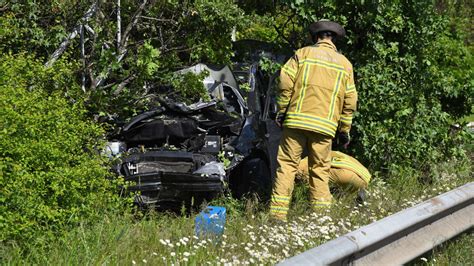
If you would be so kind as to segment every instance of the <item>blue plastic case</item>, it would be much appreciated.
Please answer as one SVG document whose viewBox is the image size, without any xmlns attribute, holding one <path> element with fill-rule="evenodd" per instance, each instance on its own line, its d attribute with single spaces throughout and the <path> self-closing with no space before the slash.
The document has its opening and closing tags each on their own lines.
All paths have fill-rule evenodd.
<svg viewBox="0 0 474 266">
<path fill-rule="evenodd" d="M 202 211 L 196 216 L 195 221 L 195 232 L 196 236 L 201 237 L 219 237 L 223 234 L 226 221 L 226 208 L 217 206 L 209 206 Z"/>
</svg>

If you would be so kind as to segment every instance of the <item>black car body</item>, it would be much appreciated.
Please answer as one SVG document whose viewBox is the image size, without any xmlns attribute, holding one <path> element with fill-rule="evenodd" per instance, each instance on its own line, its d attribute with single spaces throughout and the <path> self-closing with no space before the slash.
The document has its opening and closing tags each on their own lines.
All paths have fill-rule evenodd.
<svg viewBox="0 0 474 266">
<path fill-rule="evenodd" d="M 128 189 L 132 191 L 140 191 L 136 194 L 135 202 L 142 207 L 155 207 L 159 209 L 174 209 L 199 203 L 203 200 L 211 200 L 228 188 L 235 196 L 240 197 L 249 192 L 256 192 L 263 197 L 268 196 L 275 170 L 276 154 L 281 132 L 273 120 L 275 110 L 274 81 L 277 74 L 270 76 L 260 69 L 258 62 L 235 64 L 232 69 L 227 66 L 218 68 L 200 64 L 180 72 L 192 71 L 196 73 L 206 70 L 210 73 L 204 82 L 212 101 L 194 103 L 190 105 L 165 97 L 159 97 L 160 107 L 143 113 L 135 117 L 122 127 L 119 133 L 114 136 L 110 145 L 117 145 L 115 153 L 121 153 L 120 161 L 114 170 L 132 184 Z M 246 84 L 247 91 L 240 90 L 241 84 Z"/>
</svg>

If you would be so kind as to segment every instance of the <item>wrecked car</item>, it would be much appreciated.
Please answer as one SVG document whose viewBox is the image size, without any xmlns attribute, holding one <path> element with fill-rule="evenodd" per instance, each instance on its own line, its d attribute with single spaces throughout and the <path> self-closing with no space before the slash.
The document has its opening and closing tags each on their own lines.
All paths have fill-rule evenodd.
<svg viewBox="0 0 474 266">
<path fill-rule="evenodd" d="M 257 62 L 235 64 L 232 69 L 227 66 L 219 68 L 201 64 L 182 70 L 181 73 L 207 71 L 209 74 L 203 81 L 211 100 L 187 104 L 175 100 L 166 96 L 158 98 L 159 107 L 136 116 L 120 128 L 119 133 L 113 136 L 108 145 L 113 155 L 120 155 L 114 171 L 132 184 L 127 189 L 136 193 L 135 203 L 142 207 L 153 207 L 159 209 L 180 209 L 183 204 L 187 207 L 211 200 L 228 188 L 236 198 L 251 192 L 255 192 L 262 197 L 268 197 L 274 173 L 280 130 L 273 121 L 275 111 L 274 82 L 277 75 L 269 76 L 261 70 Z M 241 90 L 244 85 L 247 90 Z"/>
</svg>

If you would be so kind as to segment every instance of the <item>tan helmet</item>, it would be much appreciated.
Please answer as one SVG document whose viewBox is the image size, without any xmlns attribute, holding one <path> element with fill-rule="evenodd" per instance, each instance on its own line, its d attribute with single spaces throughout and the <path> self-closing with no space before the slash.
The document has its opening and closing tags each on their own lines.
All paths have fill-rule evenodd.
<svg viewBox="0 0 474 266">
<path fill-rule="evenodd" d="M 343 27 L 339 24 L 335 22 L 323 19 L 316 22 L 313 22 L 309 27 L 310 35 L 315 36 L 320 32 L 325 32 L 329 31 L 334 33 L 338 39 L 341 39 L 345 37 L 346 33 Z"/>
</svg>

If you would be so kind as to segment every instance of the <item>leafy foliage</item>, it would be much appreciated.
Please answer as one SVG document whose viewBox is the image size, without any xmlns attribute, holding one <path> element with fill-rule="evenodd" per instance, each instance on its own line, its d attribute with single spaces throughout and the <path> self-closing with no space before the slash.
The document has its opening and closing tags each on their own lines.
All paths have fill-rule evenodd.
<svg viewBox="0 0 474 266">
<path fill-rule="evenodd" d="M 76 0 L 68 1 L 45 0 L 40 3 L 32 1 L 3 1 L 0 4 L 0 10 L 2 14 L 0 18 L 0 48 L 4 53 L 9 52 L 15 53 L 23 51 L 35 51 L 37 54 L 45 56 L 54 50 L 66 35 L 66 31 L 74 26 L 75 22 L 83 15 L 76 10 L 86 9 L 89 5 L 88 1 L 80 1 Z"/>
<path fill-rule="evenodd" d="M 11 1 L 0 4 L 0 100 L 0 183 L 2 190 L 0 197 L 0 230 L 2 239 L 30 239 L 38 231 L 52 232 L 72 225 L 82 219 L 94 219 L 104 210 L 117 206 L 117 199 L 111 191 L 116 185 L 107 181 L 102 159 L 94 152 L 104 132 L 87 119 L 93 117 L 97 120 L 127 117 L 156 104 L 154 94 L 161 86 L 173 86 L 177 95 L 190 102 L 205 98 L 207 94 L 200 81 L 205 75 L 177 74 L 178 70 L 200 62 L 211 64 L 228 64 L 233 56 L 231 36 L 234 32 L 238 39 L 254 38 L 270 42 L 279 47 L 287 46 L 295 49 L 311 43 L 305 30 L 309 24 L 323 18 L 340 22 L 347 30 L 347 38 L 336 45 L 353 63 L 359 95 L 359 108 L 353 128 L 353 152 L 373 170 L 396 173 L 430 173 L 430 168 L 440 160 L 450 155 L 463 156 L 461 144 L 472 140 L 472 135 L 462 130 L 451 130 L 451 125 L 472 112 L 473 98 L 473 34 L 471 25 L 472 1 L 364 1 L 360 0 L 338 1 L 325 0 L 311 1 L 293 0 L 265 1 L 231 0 L 139 1 L 121 0 L 121 31 L 117 25 L 118 1 Z M 84 56 L 81 56 L 81 34 L 70 40 L 61 59 L 48 69 L 42 66 L 75 27 L 85 25 L 83 33 Z M 261 67 L 272 73 L 278 66 L 273 61 L 262 59 Z M 81 18 L 94 2 L 98 10 L 86 21 Z"/>
<path fill-rule="evenodd" d="M 196 74 L 192 72 L 180 73 L 175 73 L 171 79 L 171 83 L 173 87 L 177 89 L 178 95 L 177 99 L 186 103 L 191 104 L 200 101 L 209 101 L 210 99 L 207 89 L 203 84 L 202 80 L 209 75 L 209 71 L 203 71 L 202 73 Z"/>
<path fill-rule="evenodd" d="M 2 189 L 0 196 L 0 239 L 5 240 L 32 240 L 36 235 L 61 234 L 62 230 L 76 224 L 80 221 L 87 220 L 91 222 L 100 217 L 103 212 L 121 206 L 115 181 L 109 181 L 105 163 L 96 150 L 101 147 L 100 139 L 104 132 L 100 127 L 89 121 L 82 103 L 78 102 L 72 104 L 56 91 L 50 92 L 51 88 L 67 86 L 78 86 L 69 84 L 68 76 L 72 74 L 67 64 L 60 63 L 49 69 L 44 68 L 39 61 L 29 56 L 19 55 L 15 56 L 5 55 L 0 60 L 0 185 Z"/>
<path fill-rule="evenodd" d="M 467 21 L 453 15 L 453 6 L 460 8 L 458 3 L 443 0 L 436 3 L 429 1 L 335 1 L 320 1 L 316 4 L 310 1 L 289 0 L 291 1 L 277 1 L 276 7 L 264 14 L 273 17 L 276 24 L 273 28 L 284 28 L 280 32 L 280 42 L 285 42 L 294 47 L 300 47 L 308 44 L 306 29 L 309 24 L 320 19 L 336 20 L 346 28 L 347 39 L 337 43 L 338 48 L 353 62 L 359 96 L 359 108 L 352 133 L 355 137 L 353 143 L 354 152 L 374 170 L 397 172 L 417 169 L 430 175 L 430 166 L 446 156 L 463 154 L 459 143 L 470 140 L 466 132 L 454 132 L 450 130 L 453 121 L 470 113 L 473 102 L 473 60 L 472 49 L 465 45 Z M 442 1 L 445 9 L 439 8 Z M 303 27 L 293 26 L 294 22 Z M 274 9 L 283 11 L 277 14 Z"/>
<path fill-rule="evenodd" d="M 279 70 L 282 66 L 282 65 L 277 62 L 275 62 L 270 59 L 266 57 L 262 57 L 262 58 L 259 63 L 260 67 L 265 71 L 268 73 L 274 73 Z"/>
<path fill-rule="evenodd" d="M 67 50 L 71 59 L 77 62 L 75 76 L 78 82 L 84 77 L 84 88 L 86 93 L 69 94 L 70 97 L 85 98 L 88 103 L 87 107 L 91 113 L 106 117 L 126 117 L 148 108 L 150 104 L 154 104 L 150 93 L 160 86 L 176 83 L 174 72 L 185 67 L 201 62 L 212 64 L 228 64 L 233 54 L 231 36 L 232 30 L 239 30 L 244 22 L 243 11 L 230 0 L 206 1 L 138 1 L 122 0 L 120 8 L 121 18 L 120 44 L 117 38 L 117 14 L 118 7 L 115 1 L 97 1 L 97 10 L 87 22 L 81 18 L 95 1 L 51 1 L 50 5 L 18 2 L 1 7 L 5 14 L 0 17 L 2 26 L 0 30 L 0 52 L 11 52 L 30 51 L 46 58 L 50 56 L 68 34 L 78 25 L 82 23 L 92 29 L 93 33 L 84 28 L 84 37 L 85 57 L 81 56 L 80 34 L 70 41 Z M 186 89 L 183 85 L 176 88 L 176 90 Z"/>
</svg>

